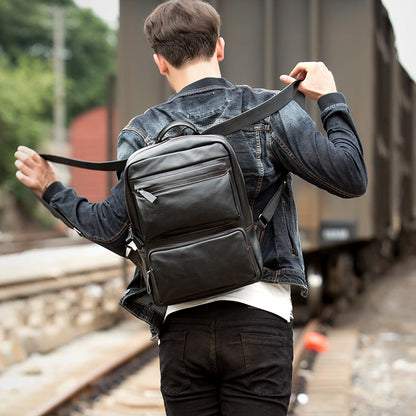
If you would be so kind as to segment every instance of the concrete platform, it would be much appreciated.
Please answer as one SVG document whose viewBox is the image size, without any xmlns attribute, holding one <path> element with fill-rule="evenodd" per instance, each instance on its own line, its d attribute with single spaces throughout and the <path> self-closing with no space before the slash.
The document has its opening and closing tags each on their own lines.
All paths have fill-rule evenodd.
<svg viewBox="0 0 416 416">
<path fill-rule="evenodd" d="M 414 416 L 416 412 L 416 397 L 414 390 L 416 379 L 416 286 L 416 255 L 401 261 L 385 274 L 374 281 L 369 291 L 359 297 L 353 305 L 337 319 L 335 326 L 327 331 L 331 348 L 330 352 L 318 354 L 312 370 L 306 374 L 307 383 L 300 399 L 304 404 L 297 402 L 293 414 L 301 416 L 329 415 L 344 416 Z"/>
<path fill-rule="evenodd" d="M 0 256 L 0 286 L 19 283 L 34 281 L 41 279 L 55 279 L 65 275 L 81 273 L 87 271 L 103 269 L 114 267 L 121 267 L 123 261 L 121 257 L 97 244 L 88 244 L 59 247 L 53 247 L 34 249 L 28 250 L 22 253 L 10 254 Z"/>
</svg>

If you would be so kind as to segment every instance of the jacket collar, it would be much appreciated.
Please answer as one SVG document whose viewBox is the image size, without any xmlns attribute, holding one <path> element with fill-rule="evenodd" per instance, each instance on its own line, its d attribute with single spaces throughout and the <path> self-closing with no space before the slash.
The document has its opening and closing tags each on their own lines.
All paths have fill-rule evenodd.
<svg viewBox="0 0 416 416">
<path fill-rule="evenodd" d="M 235 86 L 230 82 L 227 79 L 223 78 L 208 77 L 199 80 L 187 85 L 179 92 L 174 94 L 170 97 L 168 101 L 172 100 L 180 96 L 186 95 L 209 88 L 217 87 L 220 88 L 234 88 Z"/>
</svg>

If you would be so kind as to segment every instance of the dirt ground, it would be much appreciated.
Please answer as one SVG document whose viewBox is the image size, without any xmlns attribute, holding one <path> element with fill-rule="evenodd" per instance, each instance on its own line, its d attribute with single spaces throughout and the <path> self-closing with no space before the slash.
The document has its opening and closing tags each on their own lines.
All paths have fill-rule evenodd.
<svg viewBox="0 0 416 416">
<path fill-rule="evenodd" d="M 372 285 L 366 293 L 362 295 L 349 311 L 338 318 L 339 323 L 349 325 L 355 325 L 360 334 L 360 340 L 354 361 L 354 373 L 351 396 L 351 416 L 416 416 L 416 255 L 403 259 L 392 267 L 383 277 L 374 280 Z"/>
</svg>

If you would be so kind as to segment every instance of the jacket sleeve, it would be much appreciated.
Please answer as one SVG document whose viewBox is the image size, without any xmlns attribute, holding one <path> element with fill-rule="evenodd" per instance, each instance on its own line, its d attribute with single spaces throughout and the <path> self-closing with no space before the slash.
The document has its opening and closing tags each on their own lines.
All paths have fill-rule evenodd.
<svg viewBox="0 0 416 416">
<path fill-rule="evenodd" d="M 365 165 L 362 146 L 344 97 L 341 93 L 333 93 L 322 96 L 318 101 L 323 125 L 328 137 L 317 131 L 314 121 L 293 101 L 270 119 L 272 130 L 271 150 L 274 156 L 285 169 L 296 174 L 309 182 L 338 196 L 346 198 L 358 197 L 366 192 L 368 178 Z"/>
<path fill-rule="evenodd" d="M 124 184 L 123 173 L 120 173 L 118 182 L 107 199 L 99 203 L 91 203 L 84 197 L 78 195 L 74 189 L 66 187 L 60 182 L 53 183 L 45 192 L 41 201 L 46 208 L 56 217 L 60 219 L 69 227 L 75 230 L 82 236 L 120 255 L 125 257 L 125 242 L 128 235 L 129 221 L 124 194 Z M 127 158 L 137 149 L 146 145 L 139 133 L 132 128 L 122 129 L 118 141 L 118 159 Z"/>
<path fill-rule="evenodd" d="M 118 183 L 112 190 L 112 194 L 104 201 L 100 203 L 91 203 L 84 197 L 78 196 L 74 189 L 66 187 L 61 182 L 56 182 L 50 185 L 43 195 L 42 202 L 45 207 L 56 217 L 60 219 L 69 227 L 75 230 L 82 236 L 122 256 L 125 256 L 125 242 L 128 232 L 129 222 L 124 197 L 124 193 L 123 174 Z"/>
</svg>

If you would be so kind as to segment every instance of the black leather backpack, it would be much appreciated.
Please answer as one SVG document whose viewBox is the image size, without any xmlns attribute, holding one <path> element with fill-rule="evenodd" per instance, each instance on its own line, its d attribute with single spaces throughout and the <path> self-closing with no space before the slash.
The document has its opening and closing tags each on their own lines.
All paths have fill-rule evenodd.
<svg viewBox="0 0 416 416">
<path fill-rule="evenodd" d="M 276 210 L 286 182 L 282 182 L 261 215 L 254 221 L 248 201 L 244 180 L 237 158 L 231 146 L 223 136 L 249 125 L 278 111 L 294 98 L 299 81 L 295 81 L 275 96 L 256 107 L 238 116 L 217 125 L 199 134 L 195 126 L 185 121 L 176 121 L 163 128 L 155 144 L 137 150 L 128 159 L 101 163 L 80 161 L 52 155 L 42 155 L 46 160 L 96 170 L 124 170 L 125 197 L 130 223 L 129 237 L 126 242 L 126 256 L 134 262 L 140 270 L 147 290 L 156 305 L 163 306 L 210 296 L 256 282 L 262 277 L 262 259 L 259 238 Z M 180 127 L 190 129 L 194 133 L 162 140 L 168 131 Z"/>
</svg>

